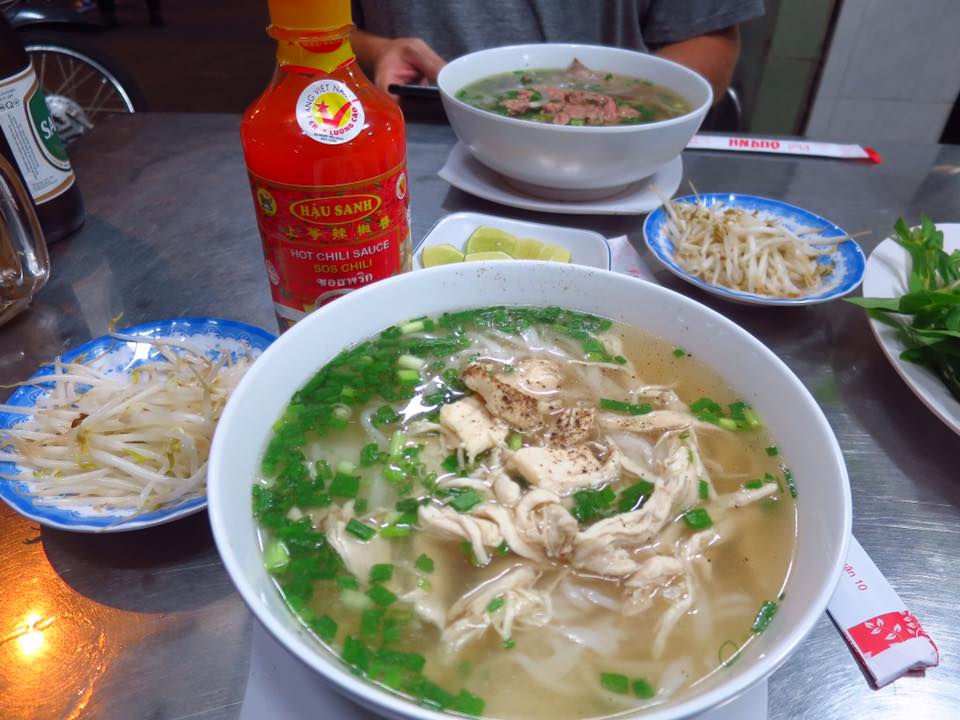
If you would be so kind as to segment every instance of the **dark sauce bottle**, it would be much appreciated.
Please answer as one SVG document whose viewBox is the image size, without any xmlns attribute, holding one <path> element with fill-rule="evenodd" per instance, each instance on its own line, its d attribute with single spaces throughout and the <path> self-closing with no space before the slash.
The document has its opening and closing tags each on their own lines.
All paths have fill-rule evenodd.
<svg viewBox="0 0 960 720">
<path fill-rule="evenodd" d="M 55 242 L 79 228 L 84 219 L 83 201 L 69 160 L 46 105 L 46 101 L 29 58 L 15 31 L 0 11 L 0 154 L 14 167 L 32 199 L 47 243 Z"/>
</svg>

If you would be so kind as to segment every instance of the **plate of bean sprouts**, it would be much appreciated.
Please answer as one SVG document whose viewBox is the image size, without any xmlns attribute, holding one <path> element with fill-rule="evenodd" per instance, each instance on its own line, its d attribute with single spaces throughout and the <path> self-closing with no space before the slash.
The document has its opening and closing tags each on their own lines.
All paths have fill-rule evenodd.
<svg viewBox="0 0 960 720">
<path fill-rule="evenodd" d="M 144 323 L 85 342 L 44 365 L 28 379 L 15 384 L 16 389 L 0 408 L 0 498 L 21 514 L 44 525 L 79 532 L 115 532 L 146 528 L 190 515 L 206 507 L 206 459 L 220 412 L 245 371 L 276 337 L 256 327 L 235 321 L 204 317 L 187 317 Z"/>
<path fill-rule="evenodd" d="M 733 302 L 773 306 L 809 305 L 837 299 L 856 289 L 862 281 L 865 268 L 865 258 L 858 244 L 843 230 L 833 223 L 807 210 L 771 198 L 729 193 L 708 193 L 681 197 L 667 202 L 647 217 L 643 230 L 646 243 L 658 260 L 672 273 L 706 291 Z"/>
</svg>

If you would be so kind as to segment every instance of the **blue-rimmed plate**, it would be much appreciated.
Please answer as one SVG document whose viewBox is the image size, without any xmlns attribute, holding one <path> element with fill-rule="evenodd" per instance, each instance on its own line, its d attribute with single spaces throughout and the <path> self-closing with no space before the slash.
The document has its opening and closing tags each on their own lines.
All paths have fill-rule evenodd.
<svg viewBox="0 0 960 720">
<path fill-rule="evenodd" d="M 130 511 L 59 507 L 48 498 L 42 500 L 31 493 L 29 478 L 20 482 L 0 479 L 0 498 L 19 513 L 46 526 L 81 532 L 110 532 L 134 530 L 161 524 L 192 514 L 206 507 L 206 495 L 190 498 L 168 507 L 137 515 Z M 214 360 L 223 352 L 244 354 L 249 351 L 255 358 L 274 341 L 275 336 L 257 327 L 236 321 L 205 317 L 184 317 L 144 323 L 117 331 L 121 335 L 149 338 L 163 337 L 189 340 L 192 344 L 201 348 Z M 123 341 L 109 336 L 101 336 L 68 351 L 59 358 L 65 362 L 82 361 L 110 373 L 130 373 L 136 366 L 159 357 L 155 347 L 148 344 Z M 50 365 L 41 368 L 30 379 L 36 379 L 39 384 L 20 386 L 4 404 L 22 407 L 33 407 L 39 398 L 50 391 L 51 385 L 42 383 L 42 378 L 53 373 Z M 0 412 L 0 429 L 10 428 L 28 418 L 27 414 Z M 22 475 L 21 470 L 14 462 L 0 462 L 0 473 L 7 475 Z"/>
<path fill-rule="evenodd" d="M 824 262 L 832 262 L 835 268 L 825 279 L 823 289 L 795 298 L 779 298 L 739 291 L 708 283 L 690 274 L 674 260 L 674 246 L 664 230 L 668 217 L 662 206 L 648 215 L 643 226 L 643 233 L 647 246 L 660 262 L 673 274 L 706 291 L 733 302 L 770 306 L 797 306 L 816 304 L 840 298 L 856 289 L 862 283 L 866 262 L 862 250 L 854 240 L 848 240 L 838 244 L 830 255 L 824 257 Z M 672 201 L 692 203 L 698 199 L 710 207 L 721 205 L 741 208 L 778 221 L 791 229 L 817 228 L 821 237 L 840 237 L 849 234 L 833 223 L 809 211 L 778 200 L 758 196 L 729 193 L 712 193 L 676 198 Z"/>
</svg>

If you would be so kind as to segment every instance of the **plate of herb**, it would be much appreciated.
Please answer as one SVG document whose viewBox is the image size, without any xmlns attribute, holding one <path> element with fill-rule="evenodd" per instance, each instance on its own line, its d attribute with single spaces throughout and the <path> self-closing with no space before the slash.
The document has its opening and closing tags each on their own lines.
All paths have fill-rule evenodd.
<svg viewBox="0 0 960 720">
<path fill-rule="evenodd" d="M 935 224 L 923 215 L 919 226 L 911 228 L 901 219 L 896 222 L 894 236 L 881 242 L 869 256 L 863 284 L 863 297 L 848 299 L 867 310 L 875 336 L 893 366 L 920 400 L 954 431 L 960 434 L 960 224 Z"/>
</svg>

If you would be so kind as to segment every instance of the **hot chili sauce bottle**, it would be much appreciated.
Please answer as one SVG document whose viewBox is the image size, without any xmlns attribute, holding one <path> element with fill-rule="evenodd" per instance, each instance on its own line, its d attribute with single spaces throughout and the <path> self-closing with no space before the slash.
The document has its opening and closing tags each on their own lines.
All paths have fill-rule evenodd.
<svg viewBox="0 0 960 720">
<path fill-rule="evenodd" d="M 281 329 L 287 329 L 306 314 L 345 293 L 409 269 L 411 253 L 404 119 L 399 108 L 388 95 L 374 86 L 360 70 L 348 38 L 352 27 L 350 0 L 268 0 L 271 23 L 267 33 L 277 41 L 277 68 L 269 86 L 247 111 L 241 125 L 241 136 L 272 295 Z"/>
</svg>

